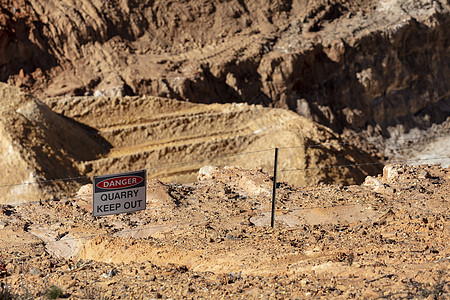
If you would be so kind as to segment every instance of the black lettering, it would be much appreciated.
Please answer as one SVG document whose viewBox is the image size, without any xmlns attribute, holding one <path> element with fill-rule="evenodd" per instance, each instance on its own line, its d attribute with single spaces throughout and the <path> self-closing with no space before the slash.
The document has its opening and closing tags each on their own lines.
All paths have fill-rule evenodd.
<svg viewBox="0 0 450 300">
<path fill-rule="evenodd" d="M 97 213 L 102 212 L 103 212 L 102 207 L 103 206 L 97 206 Z"/>
<path fill-rule="evenodd" d="M 121 194 L 120 200 L 121 199 L 128 197 L 127 196 L 127 192 L 126 191 L 122 191 Z"/>
<path fill-rule="evenodd" d="M 103 208 L 104 212 L 108 212 L 110 210 L 108 208 L 110 207 L 108 205 L 104 205 Z"/>
<path fill-rule="evenodd" d="M 122 203 L 116 203 L 115 211 L 116 210 L 118 210 L 120 208 L 121 204 Z"/>
<path fill-rule="evenodd" d="M 138 193 L 138 190 L 134 190 L 133 192 L 135 193 L 135 197 L 137 197 Z"/>
<path fill-rule="evenodd" d="M 104 201 L 108 200 L 107 199 L 107 195 L 106 194 L 102 194 L 101 196 L 101 200 Z"/>
<path fill-rule="evenodd" d="M 131 198 L 133 195 L 133 191 L 128 191 L 127 196 L 129 198 Z"/>
<path fill-rule="evenodd" d="M 124 208 L 127 209 L 131 208 L 130 207 L 130 202 L 125 202 L 124 204 Z"/>
</svg>

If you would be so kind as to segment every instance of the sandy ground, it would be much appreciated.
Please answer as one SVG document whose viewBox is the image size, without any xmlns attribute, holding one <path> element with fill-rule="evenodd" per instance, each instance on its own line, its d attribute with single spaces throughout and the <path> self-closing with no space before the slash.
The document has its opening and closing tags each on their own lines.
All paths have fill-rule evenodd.
<svg viewBox="0 0 450 300">
<path fill-rule="evenodd" d="M 449 193 L 450 171 L 436 166 L 409 167 L 402 165 L 385 166 L 383 175 L 367 178 L 362 186 L 321 185 L 305 188 L 297 188 L 281 183 L 277 195 L 275 228 L 270 228 L 271 181 L 269 176 L 259 171 L 230 168 L 203 168 L 196 183 L 189 185 L 165 184 L 157 180 L 148 181 L 147 211 L 96 218 L 92 217 L 91 186 L 82 187 L 77 198 L 16 206 L 1 205 L 0 223 L 1 259 L 8 271 L 2 280 L 12 294 L 44 299 L 46 290 L 52 285 L 60 287 L 67 296 L 74 299 L 97 299 L 101 297 L 110 299 L 197 298 L 269 298 L 280 299 L 293 298 L 345 299 L 410 298 L 447 299 L 450 295 L 449 258 Z"/>
</svg>

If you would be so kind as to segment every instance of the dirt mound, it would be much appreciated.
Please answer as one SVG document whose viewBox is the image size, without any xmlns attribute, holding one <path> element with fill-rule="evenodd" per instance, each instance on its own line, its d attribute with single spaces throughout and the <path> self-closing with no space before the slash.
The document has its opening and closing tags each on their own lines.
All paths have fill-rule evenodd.
<svg viewBox="0 0 450 300">
<path fill-rule="evenodd" d="M 275 147 L 282 147 L 279 156 L 280 179 L 297 185 L 308 185 L 320 182 L 334 182 L 348 184 L 362 182 L 367 174 L 375 174 L 380 168 L 371 156 L 354 148 L 343 145 L 336 135 L 326 128 L 288 111 L 245 105 L 203 105 L 153 97 L 133 97 L 109 98 L 103 97 L 55 98 L 45 100 L 54 111 L 37 99 L 3 83 L 0 92 L 4 102 L 1 121 L 2 143 L 4 181 L 2 188 L 5 192 L 2 201 L 13 203 L 65 196 L 81 183 L 89 181 L 91 176 L 148 168 L 150 177 L 165 181 L 194 182 L 199 169 L 206 164 L 221 166 L 238 166 L 249 169 L 258 168 L 270 173 L 273 169 Z M 344 165 L 330 170 L 327 166 Z M 357 163 L 362 166 L 348 166 Z"/>
<path fill-rule="evenodd" d="M 380 167 L 376 164 L 377 160 L 351 146 L 344 145 L 332 131 L 286 110 L 265 108 L 261 106 L 243 104 L 207 105 L 196 104 L 155 97 L 124 97 L 120 98 L 93 97 L 55 98 L 44 100 L 53 110 L 96 130 L 111 146 L 110 151 L 99 159 L 80 162 L 79 167 L 82 173 L 90 175 L 121 172 L 131 169 L 148 169 L 150 177 L 165 181 L 194 182 L 198 171 L 203 165 L 228 166 L 238 166 L 249 169 L 261 168 L 266 172 L 272 172 L 274 160 L 274 147 L 282 148 L 279 155 L 279 167 L 282 180 L 298 185 L 307 185 L 323 182 L 353 183 L 362 182 L 367 174 L 376 174 Z M 348 164 L 361 164 L 361 166 L 349 167 Z M 328 168 L 336 165 L 346 165 L 342 167 Z"/>
<path fill-rule="evenodd" d="M 0 122 L 0 128 L 2 160 L 0 166 L 2 181 L 0 201 L 13 203 L 58 197 L 60 192 L 77 186 L 77 182 L 86 182 L 86 177 L 67 181 L 62 180 L 52 181 L 56 179 L 81 176 L 73 162 L 91 159 L 104 152 L 102 146 L 92 137 L 90 132 L 80 125 L 53 112 L 42 102 L 30 95 L 19 91 L 19 89 L 0 83 L 0 99 L 2 108 Z"/>
<path fill-rule="evenodd" d="M 16 294 L 30 293 L 35 297 L 43 294 L 46 287 L 54 284 L 62 288 L 73 298 L 91 298 L 95 295 L 103 295 L 113 299 L 153 297 L 157 298 L 204 297 L 257 297 L 303 298 L 311 296 L 339 299 L 357 298 L 434 296 L 443 300 L 450 295 L 448 269 L 449 210 L 450 170 L 434 166 L 389 165 L 376 179 L 381 183 L 356 186 L 321 185 L 304 188 L 281 185 L 277 191 L 275 228 L 271 230 L 267 216 L 271 206 L 271 195 L 265 191 L 272 183 L 269 176 L 258 170 L 243 170 L 236 168 L 203 168 L 199 174 L 199 181 L 191 185 L 167 184 L 149 180 L 148 209 L 140 212 L 96 218 L 83 206 L 86 201 L 78 198 L 14 206 L 0 205 L 0 240 L 6 249 L 1 252 L 0 265 L 3 261 L 9 275 L 5 279 Z M 80 192 L 80 196 L 90 190 L 86 185 Z"/>
</svg>

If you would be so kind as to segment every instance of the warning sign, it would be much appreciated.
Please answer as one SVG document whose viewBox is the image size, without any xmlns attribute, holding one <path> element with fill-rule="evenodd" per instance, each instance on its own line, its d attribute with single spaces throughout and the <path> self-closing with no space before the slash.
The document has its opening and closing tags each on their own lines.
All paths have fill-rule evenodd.
<svg viewBox="0 0 450 300">
<path fill-rule="evenodd" d="M 132 212 L 146 209 L 146 170 L 142 170 L 140 171 L 112 175 L 96 176 L 94 178 L 93 209 L 93 216 L 101 216 Z"/>
</svg>

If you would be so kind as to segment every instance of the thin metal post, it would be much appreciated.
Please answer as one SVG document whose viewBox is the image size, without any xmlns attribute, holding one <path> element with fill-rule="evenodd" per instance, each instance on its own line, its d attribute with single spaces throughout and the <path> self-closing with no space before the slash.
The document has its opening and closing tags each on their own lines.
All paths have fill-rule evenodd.
<svg viewBox="0 0 450 300">
<path fill-rule="evenodd" d="M 277 170 L 278 152 L 278 148 L 275 148 L 274 170 L 273 182 L 273 186 L 272 205 L 271 223 L 271 227 L 274 228 L 275 214 L 275 200 L 276 196 L 277 178 Z"/>
</svg>

